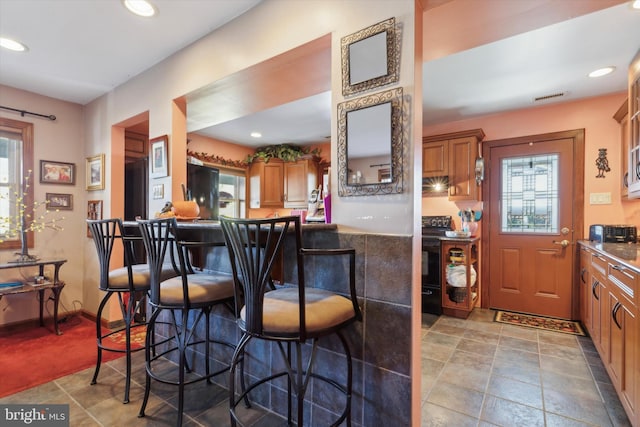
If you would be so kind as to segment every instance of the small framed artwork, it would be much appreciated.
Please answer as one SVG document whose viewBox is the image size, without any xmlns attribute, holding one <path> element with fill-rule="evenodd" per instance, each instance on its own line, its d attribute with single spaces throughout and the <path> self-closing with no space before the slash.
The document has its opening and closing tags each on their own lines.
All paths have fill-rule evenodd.
<svg viewBox="0 0 640 427">
<path fill-rule="evenodd" d="M 87 219 L 94 220 L 101 220 L 103 212 L 102 200 L 89 200 L 87 203 Z M 92 237 L 91 230 L 87 225 L 87 237 Z"/>
<path fill-rule="evenodd" d="M 64 210 L 73 210 L 73 194 L 46 193 L 45 198 L 47 205 L 47 209 Z"/>
<path fill-rule="evenodd" d="M 105 154 L 100 154 L 95 156 L 89 157 L 86 160 L 86 189 L 90 191 L 93 190 L 103 190 L 105 187 L 105 179 L 104 175 L 105 163 Z"/>
<path fill-rule="evenodd" d="M 151 178 L 159 178 L 168 176 L 168 135 L 164 135 L 150 140 L 151 166 Z"/>
<path fill-rule="evenodd" d="M 75 185 L 75 164 L 55 161 L 41 160 L 40 163 L 40 183 L 46 184 L 46 183 L 70 185 Z"/>
<path fill-rule="evenodd" d="M 162 199 L 164 196 L 164 184 L 155 184 L 153 187 L 153 199 Z"/>
</svg>

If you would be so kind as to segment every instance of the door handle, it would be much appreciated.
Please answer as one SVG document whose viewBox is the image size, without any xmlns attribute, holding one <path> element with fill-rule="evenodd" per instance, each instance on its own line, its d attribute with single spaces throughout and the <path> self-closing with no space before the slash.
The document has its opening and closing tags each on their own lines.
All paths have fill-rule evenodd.
<svg viewBox="0 0 640 427">
<path fill-rule="evenodd" d="M 568 246 L 571 242 L 565 239 L 566 240 L 558 241 L 553 240 L 553 244 L 560 245 L 563 247 L 563 248 Z"/>
</svg>

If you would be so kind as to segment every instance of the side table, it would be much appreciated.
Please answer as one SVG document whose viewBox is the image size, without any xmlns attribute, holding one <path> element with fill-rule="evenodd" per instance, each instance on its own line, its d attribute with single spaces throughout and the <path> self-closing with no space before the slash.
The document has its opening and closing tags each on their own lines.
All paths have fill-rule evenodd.
<svg viewBox="0 0 640 427">
<path fill-rule="evenodd" d="M 37 284 L 34 282 L 28 282 L 24 283 L 20 286 L 13 287 L 0 290 L 0 300 L 7 295 L 11 295 L 35 292 L 39 292 L 39 314 L 40 326 L 44 326 L 44 320 L 43 316 L 45 296 L 45 290 L 50 289 L 51 293 L 50 299 L 54 301 L 54 328 L 57 335 L 62 335 L 58 325 L 58 309 L 61 292 L 65 285 L 65 283 L 59 280 L 59 271 L 62 264 L 66 263 L 67 259 L 43 259 L 34 261 L 5 263 L 0 264 L 0 269 L 12 269 L 30 267 L 39 267 L 39 276 L 44 276 L 44 269 L 46 265 L 54 265 L 54 273 L 53 277 L 41 284 Z"/>
</svg>

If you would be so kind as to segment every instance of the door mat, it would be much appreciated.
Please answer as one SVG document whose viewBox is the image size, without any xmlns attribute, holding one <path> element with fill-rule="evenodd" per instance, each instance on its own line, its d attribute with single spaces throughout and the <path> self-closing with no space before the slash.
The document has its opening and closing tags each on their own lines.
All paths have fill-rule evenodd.
<svg viewBox="0 0 640 427">
<path fill-rule="evenodd" d="M 579 322 L 540 316 L 504 311 L 498 310 L 493 321 L 509 324 L 530 327 L 545 330 L 584 336 L 586 336 Z"/>
</svg>

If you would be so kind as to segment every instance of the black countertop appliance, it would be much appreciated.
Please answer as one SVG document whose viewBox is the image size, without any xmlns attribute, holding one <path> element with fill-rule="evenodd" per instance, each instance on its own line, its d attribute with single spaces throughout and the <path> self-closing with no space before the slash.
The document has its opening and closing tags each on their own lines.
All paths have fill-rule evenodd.
<svg viewBox="0 0 640 427">
<path fill-rule="evenodd" d="M 217 220 L 219 216 L 219 169 L 187 163 L 187 195 L 190 200 L 195 200 L 199 206 L 200 210 L 200 219 L 213 220 Z"/>
</svg>

